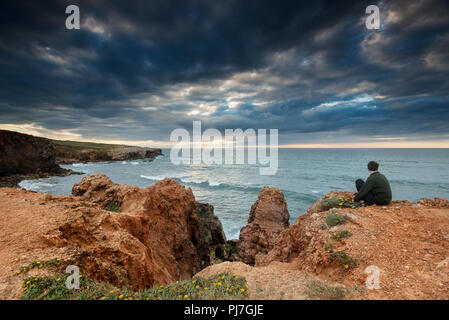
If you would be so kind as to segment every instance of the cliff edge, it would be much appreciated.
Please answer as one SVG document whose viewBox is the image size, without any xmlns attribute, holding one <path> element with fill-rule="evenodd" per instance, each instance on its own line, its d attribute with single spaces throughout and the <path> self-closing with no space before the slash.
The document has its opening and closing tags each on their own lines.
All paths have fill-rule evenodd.
<svg viewBox="0 0 449 320">
<path fill-rule="evenodd" d="M 217 252 L 230 252 L 220 223 L 213 213 L 213 207 L 196 202 L 191 190 L 170 179 L 166 179 L 146 188 L 116 184 L 104 175 L 91 175 L 84 178 L 73 186 L 73 196 L 54 196 L 20 189 L 0 188 L 0 211 L 2 215 L 0 222 L 0 232 L 2 236 L 0 250 L 0 298 L 20 298 L 20 281 L 15 271 L 33 261 L 46 261 L 57 257 L 79 267 L 85 275 L 100 282 L 110 283 L 119 288 L 140 289 L 166 284 L 180 280 L 189 279 L 203 267 L 208 266 Z M 196 214 L 201 211 L 201 218 Z"/>
<path fill-rule="evenodd" d="M 355 208 L 339 206 L 330 209 L 324 200 L 329 198 L 340 199 L 350 198 L 353 192 L 330 192 L 318 201 L 278 236 L 272 249 L 267 253 L 257 254 L 254 267 L 247 266 L 243 269 L 241 264 L 229 262 L 211 266 L 198 274 L 204 276 L 224 271 L 240 272 L 247 278 L 252 298 L 297 299 L 307 298 L 320 299 L 342 298 L 347 299 L 449 299 L 449 201 L 441 198 L 422 199 L 418 202 L 394 201 L 386 206 L 374 206 Z M 375 280 L 376 276 L 378 280 L 377 289 Z"/>
</svg>

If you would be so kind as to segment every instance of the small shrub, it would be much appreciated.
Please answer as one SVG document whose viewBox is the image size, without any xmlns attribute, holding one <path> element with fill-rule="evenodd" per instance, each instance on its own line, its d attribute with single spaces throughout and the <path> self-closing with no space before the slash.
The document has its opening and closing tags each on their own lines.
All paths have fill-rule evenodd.
<svg viewBox="0 0 449 320">
<path fill-rule="evenodd" d="M 333 239 L 338 240 L 352 236 L 352 233 L 350 231 L 346 230 L 343 230 L 335 232 L 332 236 Z"/>
<path fill-rule="evenodd" d="M 120 207 L 117 202 L 113 201 L 112 201 L 104 205 L 102 209 L 114 212 L 120 212 L 122 211 Z"/>
<path fill-rule="evenodd" d="M 332 260 L 338 261 L 343 267 L 343 268 L 347 270 L 353 267 L 356 267 L 357 265 L 357 260 L 352 258 L 348 254 L 343 251 L 340 251 L 339 249 L 339 251 L 331 253 L 330 252 L 329 258 Z"/>
<path fill-rule="evenodd" d="M 328 210 L 332 208 L 342 208 L 340 207 L 347 208 L 357 208 L 361 206 L 357 203 L 352 201 L 353 200 L 346 198 L 342 197 L 340 198 L 328 198 L 321 201 L 320 204 L 322 208 L 324 211 Z"/>
<path fill-rule="evenodd" d="M 326 218 L 326 224 L 330 226 L 335 226 L 341 223 L 344 223 L 346 219 L 346 217 L 342 215 L 336 214 L 329 214 Z"/>
<path fill-rule="evenodd" d="M 338 207 L 338 205 L 340 202 L 340 200 L 336 198 L 329 198 L 322 200 L 320 203 L 321 206 L 324 211 L 328 210 L 331 208 Z"/>
<path fill-rule="evenodd" d="M 326 225 L 325 223 L 321 225 L 320 228 L 320 229 L 325 230 L 323 229 L 327 229 L 327 223 Z"/>
</svg>

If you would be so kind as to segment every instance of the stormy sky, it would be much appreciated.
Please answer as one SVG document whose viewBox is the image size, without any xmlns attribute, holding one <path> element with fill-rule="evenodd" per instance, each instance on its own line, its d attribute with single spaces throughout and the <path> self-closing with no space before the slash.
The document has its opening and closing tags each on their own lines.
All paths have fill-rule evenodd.
<svg viewBox="0 0 449 320">
<path fill-rule="evenodd" d="M 284 145 L 425 146 L 449 147 L 449 2 L 444 0 L 331 1 L 263 1 L 257 0 L 205 1 L 172 1 L 168 0 L 132 1 L 30 1 L 2 0 L 0 6 L 0 128 L 20 131 L 60 139 L 105 141 L 147 145 L 163 145 L 175 128 L 192 129 L 192 120 L 202 120 L 203 129 L 250 128 L 279 129 L 279 142 Z M 71 4 L 79 5 L 82 25 L 79 30 L 67 30 L 65 7 Z M 365 25 L 367 5 L 379 5 L 381 26 L 379 30 L 368 30 Z"/>
</svg>

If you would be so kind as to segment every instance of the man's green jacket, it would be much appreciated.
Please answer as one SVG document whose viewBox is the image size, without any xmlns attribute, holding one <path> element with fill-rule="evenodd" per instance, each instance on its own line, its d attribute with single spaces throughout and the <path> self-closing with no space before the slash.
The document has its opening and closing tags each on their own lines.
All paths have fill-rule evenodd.
<svg viewBox="0 0 449 320">
<path fill-rule="evenodd" d="M 392 194 L 391 190 L 390 185 L 386 177 L 382 173 L 376 172 L 370 175 L 363 186 L 354 198 L 354 201 L 360 201 L 365 197 L 367 193 L 371 191 L 376 200 L 376 204 L 385 205 L 389 203 L 392 199 Z"/>
</svg>

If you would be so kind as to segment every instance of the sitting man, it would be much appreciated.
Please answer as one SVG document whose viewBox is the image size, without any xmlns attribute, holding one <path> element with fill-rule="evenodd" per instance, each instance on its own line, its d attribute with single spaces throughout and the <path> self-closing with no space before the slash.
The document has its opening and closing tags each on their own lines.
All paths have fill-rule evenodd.
<svg viewBox="0 0 449 320">
<path fill-rule="evenodd" d="M 365 204 L 370 205 L 376 204 L 379 205 L 387 205 L 392 199 L 392 194 L 389 182 L 386 177 L 382 174 L 378 172 L 379 164 L 374 161 L 370 161 L 367 166 L 370 173 L 370 175 L 365 183 L 361 178 L 356 181 L 356 187 L 358 192 L 354 196 L 354 201 L 357 202 L 363 200 Z"/>
</svg>

